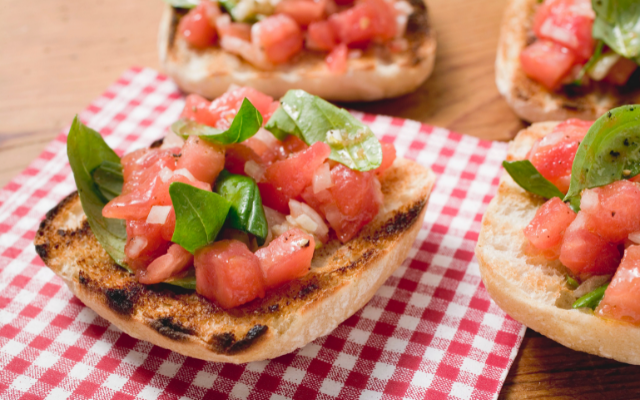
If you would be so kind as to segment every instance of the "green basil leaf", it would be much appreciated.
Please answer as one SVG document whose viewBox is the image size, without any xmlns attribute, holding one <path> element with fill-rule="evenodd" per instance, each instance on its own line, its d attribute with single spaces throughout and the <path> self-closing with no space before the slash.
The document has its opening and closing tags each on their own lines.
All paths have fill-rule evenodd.
<svg viewBox="0 0 640 400">
<path fill-rule="evenodd" d="M 563 198 L 564 194 L 554 185 L 540 174 L 533 164 L 528 160 L 511 161 L 503 161 L 503 166 L 516 183 L 524 189 L 530 192 L 541 196 L 547 199 L 555 197 Z"/>
<path fill-rule="evenodd" d="M 103 194 L 93 178 L 93 172 L 105 163 L 120 164 L 120 157 L 108 146 L 99 133 L 81 123 L 76 115 L 71 126 L 67 141 L 67 153 L 83 209 L 93 233 L 100 244 L 113 259 L 116 263 L 130 271 L 125 262 L 125 256 L 124 249 L 127 237 L 125 224 L 125 220 L 106 218 L 102 216 L 102 210 L 107 202 Z"/>
<path fill-rule="evenodd" d="M 120 195 L 122 191 L 123 183 L 123 176 L 121 164 L 105 160 L 92 172 L 92 177 L 100 192 L 107 201 L 107 202 Z"/>
<path fill-rule="evenodd" d="M 577 78 L 571 83 L 578 86 L 582 86 L 582 80 L 587 72 L 599 61 L 602 56 L 604 46 L 604 42 L 598 39 L 594 53 L 587 62 L 582 68 L 578 74 Z"/>
<path fill-rule="evenodd" d="M 254 180 L 246 176 L 232 174 L 223 169 L 216 182 L 215 192 L 219 193 L 222 197 L 230 203 L 230 208 L 226 220 L 225 225 L 229 227 L 249 233 L 255 236 L 259 245 L 263 245 L 268 233 L 268 227 L 259 190 Z"/>
<path fill-rule="evenodd" d="M 266 125 L 265 128 L 281 139 L 288 134 L 297 136 L 310 145 L 320 141 L 328 144 L 331 148 L 330 159 L 341 163 L 354 170 L 365 171 L 371 170 L 380 166 L 382 159 L 382 152 L 380 143 L 370 129 L 344 109 L 339 108 L 320 98 L 309 94 L 301 90 L 289 90 L 281 100 L 281 107 L 275 112 Z"/>
<path fill-rule="evenodd" d="M 624 57 L 633 59 L 640 56 L 640 3 L 636 0 L 592 0 L 592 6 L 596 14 L 592 32 L 594 39 L 598 39 L 602 40 L 612 49 L 617 53 Z"/>
<path fill-rule="evenodd" d="M 164 0 L 166 3 L 176 8 L 185 8 L 190 9 L 195 7 L 199 4 L 200 0 Z"/>
<path fill-rule="evenodd" d="M 225 145 L 242 142 L 256 134 L 262 125 L 263 118 L 259 111 L 255 108 L 246 97 L 233 120 L 229 128 L 225 131 L 202 124 L 191 120 L 181 119 L 174 123 L 171 127 L 172 131 L 185 139 L 193 135 L 198 136 L 205 140 L 216 144 Z"/>
<path fill-rule="evenodd" d="M 603 298 L 606 290 L 610 284 L 606 282 L 606 284 L 584 295 L 578 299 L 572 304 L 572 308 L 576 309 L 581 308 L 588 308 L 595 309 L 599 304 Z"/>
<path fill-rule="evenodd" d="M 634 176 L 640 173 L 640 105 L 628 105 L 611 110 L 595 121 L 580 144 L 573 162 L 569 190 L 563 201 L 570 201 L 574 207 L 579 206 L 582 190 L 606 185 L 621 179 Z"/>
<path fill-rule="evenodd" d="M 172 242 L 179 244 L 188 251 L 192 253 L 214 241 L 225 221 L 230 207 L 230 203 L 217 193 L 209 192 L 181 182 L 172 182 L 169 191 L 176 216 L 176 224 L 172 238 Z"/>
<path fill-rule="evenodd" d="M 186 274 L 175 277 L 169 278 L 163 282 L 172 285 L 181 287 L 187 289 L 196 290 L 196 281 L 195 270 L 191 267 Z"/>
</svg>

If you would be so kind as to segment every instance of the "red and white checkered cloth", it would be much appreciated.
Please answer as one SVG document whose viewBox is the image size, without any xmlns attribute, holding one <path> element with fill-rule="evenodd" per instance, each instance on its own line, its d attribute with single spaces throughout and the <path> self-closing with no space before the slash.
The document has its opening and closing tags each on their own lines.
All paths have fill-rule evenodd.
<svg viewBox="0 0 640 400">
<path fill-rule="evenodd" d="M 479 140 L 408 120 L 355 113 L 384 141 L 394 143 L 399 155 L 410 158 L 432 168 L 439 177 L 430 200 L 422 229 L 407 259 L 366 306 L 332 332 L 297 351 L 273 360 L 237 365 L 204 362 L 131 338 L 83 305 L 42 262 L 31 244 L 43 215 L 76 187 L 66 157 L 66 134 L 59 135 L 30 166 L 0 191 L 0 398 L 5 399 L 223 399 L 379 399 L 496 398 L 526 330 L 491 302 L 482 284 L 474 252 L 484 210 L 497 189 L 500 165 L 506 154 L 506 144 Z M 183 107 L 183 99 L 173 82 L 153 70 L 136 68 L 128 71 L 80 115 L 83 121 L 103 134 L 109 144 L 121 154 L 148 145 L 164 135 Z"/>
</svg>

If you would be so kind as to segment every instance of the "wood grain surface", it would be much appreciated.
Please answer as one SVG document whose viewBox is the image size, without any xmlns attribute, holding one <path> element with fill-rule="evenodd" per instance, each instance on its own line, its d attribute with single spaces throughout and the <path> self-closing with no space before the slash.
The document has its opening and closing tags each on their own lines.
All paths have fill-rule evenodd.
<svg viewBox="0 0 640 400">
<path fill-rule="evenodd" d="M 159 69 L 156 48 L 156 32 L 163 5 L 161 0 L 35 0 L 27 2 L 0 0 L 0 186 L 4 185 L 42 151 L 45 145 L 70 123 L 74 115 L 100 94 L 125 70 L 134 65 Z M 364 111 L 413 119 L 487 139 L 508 140 L 523 126 L 498 93 L 494 81 L 494 64 L 499 27 L 505 0 L 427 0 L 438 42 L 435 72 L 416 93 L 396 99 L 366 104 L 355 104 L 350 107 Z M 509 399 L 555 397 L 566 398 L 640 398 L 640 368 L 570 350 L 529 330 L 501 393 L 501 398 Z"/>
</svg>

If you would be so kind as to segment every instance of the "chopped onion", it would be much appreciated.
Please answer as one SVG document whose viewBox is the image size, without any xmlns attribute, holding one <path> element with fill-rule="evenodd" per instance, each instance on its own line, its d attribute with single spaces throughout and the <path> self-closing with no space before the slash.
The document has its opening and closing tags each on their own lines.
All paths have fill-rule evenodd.
<svg viewBox="0 0 640 400">
<path fill-rule="evenodd" d="M 342 218 L 342 215 L 336 205 L 331 204 L 326 207 L 325 208 L 325 216 L 330 225 L 334 227 L 339 226 L 340 226 L 340 222 Z"/>
<path fill-rule="evenodd" d="M 164 224 L 171 210 L 172 206 L 153 206 L 150 211 L 146 220 L 147 223 L 152 224 Z"/>
<path fill-rule="evenodd" d="M 405 34 L 409 16 L 413 13 L 413 8 L 408 2 L 404 1 L 397 1 L 393 4 L 396 11 L 396 23 L 397 27 L 396 34 L 396 38 L 402 38 Z"/>
<path fill-rule="evenodd" d="M 308 215 L 304 214 L 301 215 L 295 219 L 296 223 L 302 228 L 308 232 L 313 233 L 315 232 L 318 227 L 318 226 Z"/>
<path fill-rule="evenodd" d="M 384 202 L 384 196 L 381 190 L 381 186 L 380 182 L 377 177 L 378 176 L 374 177 L 372 184 L 373 182 L 374 195 L 376 203 L 381 204 L 385 203 Z"/>
<path fill-rule="evenodd" d="M 252 160 L 250 160 L 246 162 L 244 167 L 244 171 L 246 175 L 252 178 L 257 182 L 261 180 L 264 175 L 265 171 L 263 167 L 262 167 L 256 162 Z"/>
<path fill-rule="evenodd" d="M 353 49 L 355 50 L 349 50 L 347 57 L 349 59 L 356 59 L 362 57 L 362 50 L 358 49 Z"/>
<path fill-rule="evenodd" d="M 633 232 L 628 235 L 628 239 L 636 244 L 640 244 L 640 231 L 635 231 L 637 232 Z"/>
<path fill-rule="evenodd" d="M 541 34 L 562 44 L 565 44 L 572 48 L 576 48 L 579 47 L 579 42 L 577 36 L 573 33 L 561 27 L 557 26 L 551 18 L 545 20 L 545 21 L 540 29 Z"/>
<path fill-rule="evenodd" d="M 281 224 L 285 222 L 285 216 L 281 213 L 269 207 L 263 206 L 263 207 L 267 221 L 267 222 L 270 227 L 273 226 Z"/>
<path fill-rule="evenodd" d="M 581 297 L 586 294 L 592 291 L 601 286 L 611 279 L 611 275 L 596 275 L 598 276 L 593 276 L 584 281 L 579 287 L 574 290 L 573 295 L 577 298 Z"/>
<path fill-rule="evenodd" d="M 174 148 L 178 147 L 182 148 L 185 142 L 185 140 L 183 139 L 171 130 L 169 130 L 164 139 L 161 146 L 160 147 L 161 150 Z"/>
<path fill-rule="evenodd" d="M 174 170 L 174 174 L 179 175 L 185 176 L 187 178 L 192 181 L 196 181 L 196 179 L 186 168 L 182 168 L 175 171 Z"/>
<path fill-rule="evenodd" d="M 256 134 L 253 137 L 257 139 L 264 143 L 268 148 L 273 149 L 279 144 L 279 140 L 270 132 L 263 128 L 260 128 Z"/>
<path fill-rule="evenodd" d="M 325 162 L 315 170 L 314 175 L 313 174 L 312 185 L 313 193 L 316 194 L 323 190 L 327 189 L 333 186 L 333 183 L 331 177 L 331 173 L 329 163 Z"/>
<path fill-rule="evenodd" d="M 165 167 L 159 172 L 159 176 L 162 181 L 166 183 L 173 175 L 173 171 L 166 167 Z"/>
<path fill-rule="evenodd" d="M 305 203 L 301 203 L 302 209 L 304 214 L 312 219 L 316 223 L 317 227 L 314 231 L 315 234 L 322 237 L 328 234 L 329 229 L 325 223 L 324 220 L 315 210 Z"/>
<path fill-rule="evenodd" d="M 606 77 L 613 66 L 619 61 L 620 57 L 617 53 L 611 52 L 604 55 L 596 61 L 592 67 L 588 70 L 588 74 L 593 80 L 600 81 Z"/>
<path fill-rule="evenodd" d="M 126 253 L 129 258 L 137 258 L 140 254 L 146 247 L 148 243 L 148 241 L 145 237 L 141 236 L 133 236 L 129 243 L 126 249 Z"/>
<path fill-rule="evenodd" d="M 586 212 L 589 212 L 595 210 L 599 203 L 599 198 L 597 193 L 593 190 L 588 189 L 583 191 L 580 204 L 580 208 Z"/>
</svg>

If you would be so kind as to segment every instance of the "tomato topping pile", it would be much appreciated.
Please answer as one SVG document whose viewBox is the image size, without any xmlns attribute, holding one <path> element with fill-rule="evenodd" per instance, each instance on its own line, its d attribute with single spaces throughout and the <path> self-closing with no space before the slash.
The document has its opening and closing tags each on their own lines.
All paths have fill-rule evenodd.
<svg viewBox="0 0 640 400">
<path fill-rule="evenodd" d="M 122 193 L 103 208 L 103 217 L 125 219 L 127 235 L 125 247 L 126 264 L 134 270 L 139 283 L 155 284 L 186 276 L 195 269 L 196 291 L 225 308 L 233 308 L 265 295 L 265 291 L 309 273 L 315 248 L 330 239 L 329 227 L 333 228 L 338 239 L 344 242 L 352 238 L 377 215 L 383 199 L 378 178 L 393 162 L 396 156 L 394 145 L 382 144 L 382 162 L 378 168 L 367 172 L 355 171 L 329 159 L 331 148 L 322 141 L 309 145 L 291 134 L 281 141 L 261 127 L 254 136 L 239 143 L 224 146 L 212 143 L 196 135 L 189 136 L 181 147 L 140 149 L 121 158 L 124 180 Z M 217 236 L 219 240 L 202 247 L 189 248 L 194 254 L 171 240 L 176 229 L 176 215 L 169 190 L 171 183 L 178 182 L 211 192 L 224 168 L 231 173 L 250 176 L 258 186 L 269 230 L 265 243 L 261 247 L 245 233 L 225 227 L 224 233 Z M 278 102 L 254 89 L 242 87 L 233 89 L 211 102 L 197 95 L 188 96 L 181 117 L 220 129 L 228 128 L 246 97 L 263 116 L 264 124 L 278 106 Z"/>
<path fill-rule="evenodd" d="M 623 258 L 605 294 L 596 311 L 598 315 L 609 317 L 634 323 L 640 323 L 640 303 L 637 298 L 640 298 L 640 246 L 636 245 L 632 245 L 627 248 Z"/>
<path fill-rule="evenodd" d="M 352 1 L 312 0 L 285 0 L 278 2 L 268 14 L 252 25 L 245 22 L 232 22 L 229 14 L 224 13 L 216 2 L 208 0 L 201 0 L 198 6 L 189 11 L 180 21 L 177 32 L 188 44 L 197 49 L 218 45 L 229 52 L 240 56 L 249 62 L 261 68 L 273 68 L 275 65 L 288 62 L 305 48 L 312 50 L 330 52 L 326 59 L 328 69 L 336 74 L 345 72 L 349 47 L 354 48 L 363 48 L 372 43 L 386 43 L 391 47 L 395 40 L 402 37 L 406 26 L 397 21 L 405 21 L 410 13 L 402 7 L 398 11 L 391 0 L 357 0 L 354 4 Z"/>
</svg>

